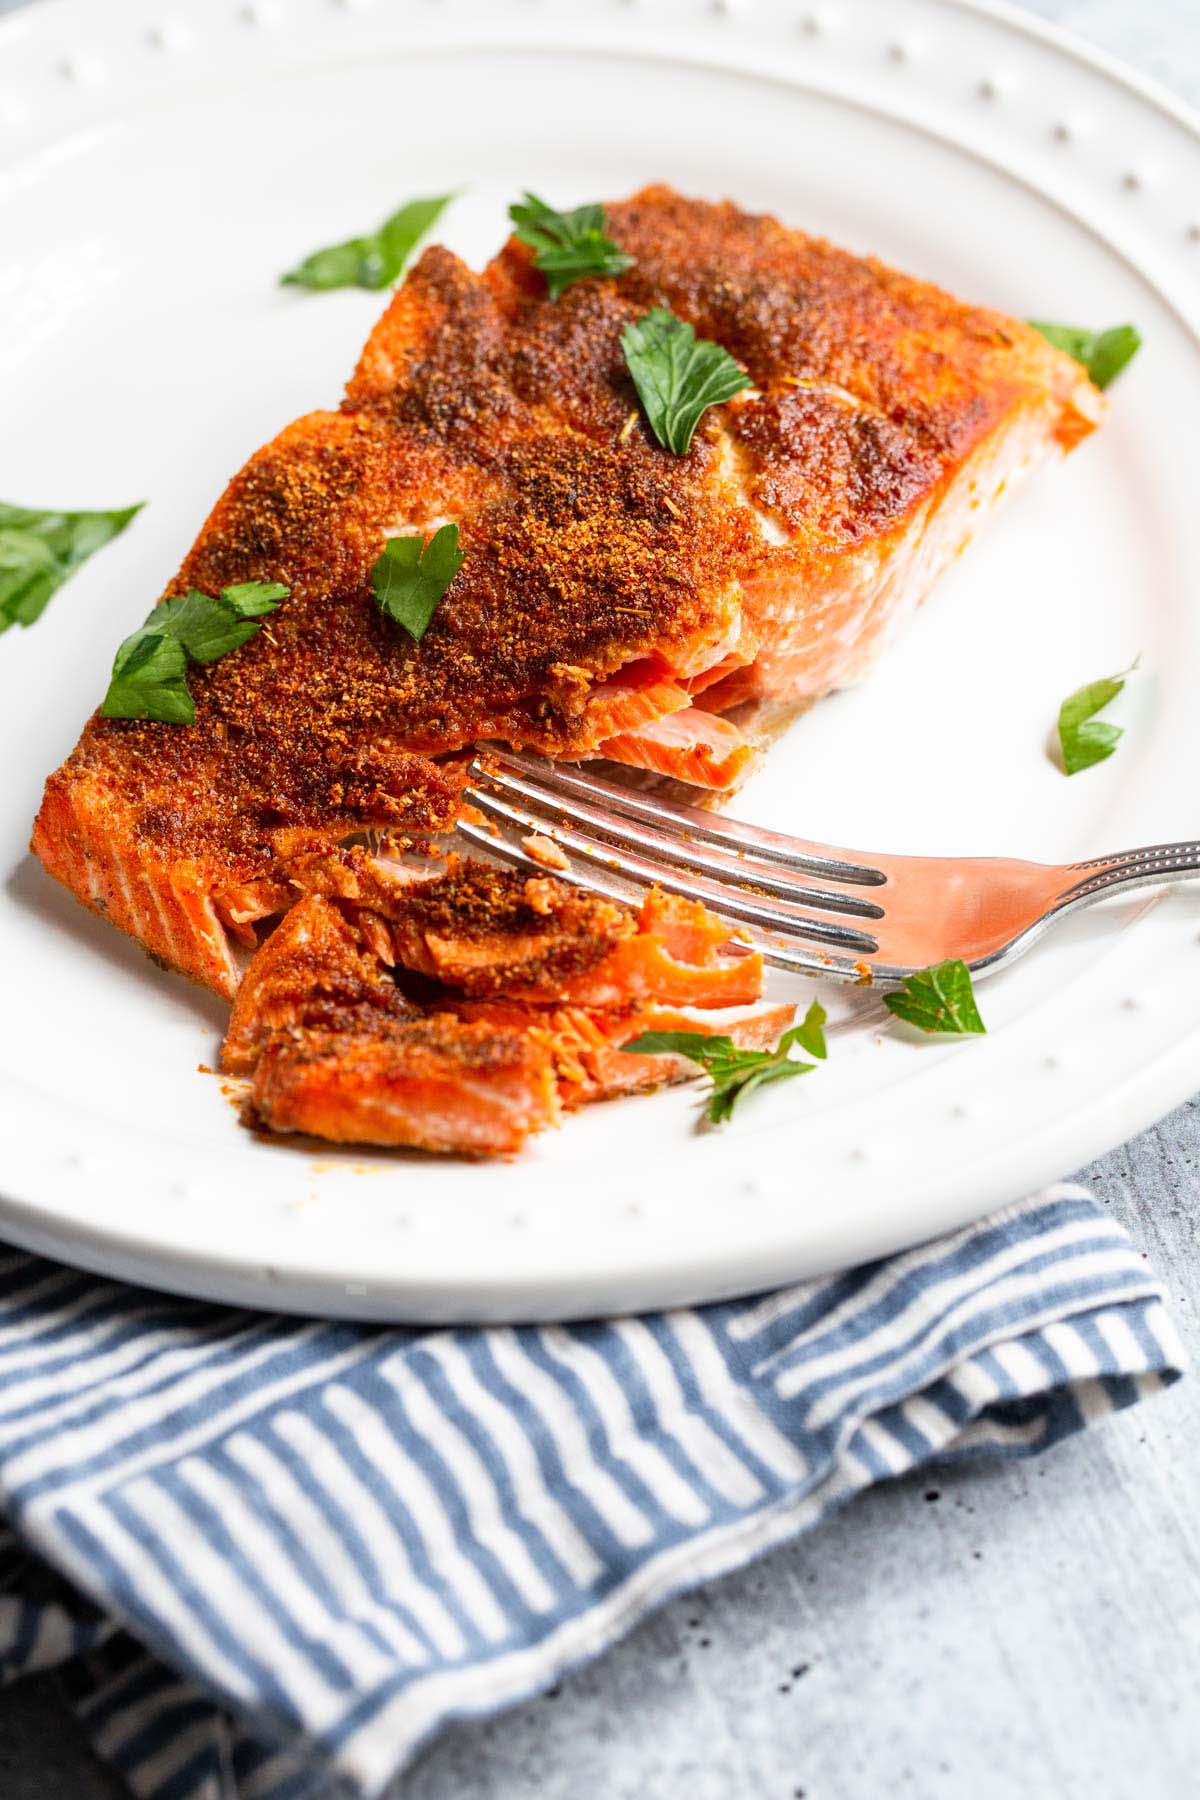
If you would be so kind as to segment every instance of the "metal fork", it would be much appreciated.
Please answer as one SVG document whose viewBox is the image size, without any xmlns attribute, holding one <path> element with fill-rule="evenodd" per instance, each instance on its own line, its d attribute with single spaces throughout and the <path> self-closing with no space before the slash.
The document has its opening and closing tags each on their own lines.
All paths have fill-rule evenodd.
<svg viewBox="0 0 1200 1800">
<path fill-rule="evenodd" d="M 466 797 L 491 824 L 462 820 L 458 828 L 474 845 L 541 876 L 548 864 L 521 841 L 533 835 L 551 839 L 571 861 L 562 875 L 588 890 L 627 901 L 638 887 L 654 885 L 701 902 L 742 927 L 730 950 L 758 948 L 767 962 L 780 968 L 891 989 L 916 970 L 958 957 L 977 975 L 997 971 L 1030 948 L 1056 921 L 1114 893 L 1200 875 L 1200 841 L 1151 846 L 1074 863 L 1046 865 L 1000 858 L 960 859 L 881 855 L 823 847 L 639 791 L 573 766 L 506 752 L 475 759 Z"/>
</svg>

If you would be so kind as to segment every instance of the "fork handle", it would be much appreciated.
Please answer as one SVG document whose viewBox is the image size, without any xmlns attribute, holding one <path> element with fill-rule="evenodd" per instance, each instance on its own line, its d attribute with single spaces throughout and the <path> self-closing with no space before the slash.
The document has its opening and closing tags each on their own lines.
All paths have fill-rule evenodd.
<svg viewBox="0 0 1200 1800">
<path fill-rule="evenodd" d="M 1067 865 L 1064 872 L 1080 878 L 1059 895 L 1058 908 L 1085 906 L 1119 889 L 1131 889 L 1161 884 L 1165 881 L 1200 877 L 1200 841 L 1185 841 L 1134 849 Z"/>
</svg>

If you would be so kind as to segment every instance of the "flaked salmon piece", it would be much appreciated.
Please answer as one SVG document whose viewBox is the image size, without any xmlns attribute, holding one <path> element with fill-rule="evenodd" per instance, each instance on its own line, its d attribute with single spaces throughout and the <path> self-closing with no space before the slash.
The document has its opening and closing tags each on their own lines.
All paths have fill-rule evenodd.
<svg viewBox="0 0 1200 1800">
<path fill-rule="evenodd" d="M 795 1008 L 784 1004 L 722 1026 L 707 1026 L 684 1014 L 650 1008 L 620 1014 L 531 1006 L 509 1001 L 464 1001 L 452 1012 L 439 1012 L 420 1022 L 391 1023 L 377 1031 L 297 1031 L 272 1036 L 258 1058 L 250 1103 L 250 1122 L 276 1132 L 300 1132 L 334 1141 L 478 1155 L 513 1155 L 537 1131 L 558 1123 L 564 1111 L 695 1076 L 695 1065 L 680 1056 L 626 1055 L 620 1046 L 644 1031 L 683 1030 L 702 1033 L 723 1030 L 744 1047 L 768 1047 L 793 1020 Z"/>
<path fill-rule="evenodd" d="M 728 949 L 733 933 L 729 925 L 699 902 L 655 888 L 646 895 L 638 914 L 639 929 L 644 934 L 661 938 L 668 955 L 680 961 L 703 967 L 712 967 L 720 954 Z"/>
<path fill-rule="evenodd" d="M 648 1001 L 703 1007 L 732 1006 L 758 999 L 763 965 L 757 953 L 723 961 L 716 952 L 730 943 L 732 930 L 692 902 L 654 890 L 636 913 L 614 901 L 586 894 L 550 877 L 526 877 L 514 871 L 454 859 L 444 877 L 403 889 L 388 913 L 395 963 L 465 994 L 610 1007 Z"/>
<path fill-rule="evenodd" d="M 250 1118 L 265 1127 L 357 1142 L 495 1154 L 512 1152 L 533 1131 L 556 1121 L 560 1109 L 674 1078 L 686 1069 L 681 1059 L 623 1056 L 620 1046 L 645 1029 L 704 1029 L 659 1004 L 695 999 L 709 1007 L 757 1000 L 762 980 L 758 959 L 722 963 L 728 929 L 697 904 L 652 892 L 638 913 L 576 893 L 559 882 L 528 881 L 514 873 L 455 863 L 443 878 L 396 888 L 387 898 L 389 916 L 370 915 L 386 931 L 389 956 L 431 983 L 419 1003 L 398 988 L 354 900 L 311 892 L 298 901 L 253 957 L 235 1003 L 221 1062 L 227 1072 L 253 1076 Z M 498 962 L 521 972 L 526 997 L 463 998 L 462 990 L 480 987 L 478 949 L 485 942 Z M 795 1009 L 784 1007 L 732 1027 L 752 1042 Z M 436 956 L 428 956 L 429 926 L 436 925 Z M 449 954 L 457 932 L 463 940 L 462 954 Z M 434 967 L 451 979 L 433 986 Z"/>
<path fill-rule="evenodd" d="M 432 879 L 431 861 L 428 855 L 402 864 L 383 846 L 377 851 L 358 841 L 338 845 L 335 849 L 289 855 L 283 864 L 290 892 L 289 905 L 301 894 L 315 894 L 383 911 L 401 902 L 408 887 Z"/>
<path fill-rule="evenodd" d="M 653 889 L 638 910 L 573 889 L 559 880 L 452 858 L 441 877 L 403 883 L 375 897 L 386 910 L 359 907 L 354 899 L 309 892 L 293 906 L 251 960 L 234 1005 L 222 1063 L 231 1072 L 246 1073 L 267 1037 L 288 1028 L 353 1028 L 355 1011 L 383 1012 L 391 1019 L 411 1018 L 417 1009 L 397 986 L 390 970 L 424 978 L 424 1009 L 460 996 L 560 1005 L 573 1003 L 620 1011 L 650 1003 L 717 1008 L 752 1003 L 761 993 L 762 961 L 756 954 L 726 959 L 731 929 L 697 903 Z"/>
<path fill-rule="evenodd" d="M 421 1017 L 421 1009 L 403 996 L 353 922 L 331 901 L 314 893 L 295 904 L 253 958 L 237 994 L 222 1051 L 222 1068 L 233 1074 L 250 1074 L 269 1038 L 282 1031 L 302 1029 L 351 1032 L 362 1029 L 362 1021 L 369 1013 L 371 1028 Z"/>
<path fill-rule="evenodd" d="M 371 1032 L 311 1030 L 275 1034 L 262 1049 L 255 1071 L 250 1103 L 252 1122 L 279 1133 L 301 1132 L 336 1142 L 406 1147 L 474 1155 L 509 1155 L 519 1150 L 532 1133 L 557 1123 L 561 1113 L 550 1051 L 528 1033 L 436 1016 L 394 1023 L 388 1030 Z"/>
<path fill-rule="evenodd" d="M 744 1048 L 770 1048 L 794 1020 L 794 1005 L 778 1005 L 726 1023 L 697 1020 L 688 1014 L 652 1006 L 613 1011 L 573 1007 L 536 1008 L 525 1003 L 502 1001 L 463 1001 L 454 1007 L 455 1015 L 465 1020 L 527 1030 L 546 1045 L 552 1054 L 562 1107 L 571 1111 L 584 1105 L 695 1076 L 697 1066 L 682 1056 L 626 1054 L 621 1047 L 644 1032 L 683 1031 L 707 1036 L 723 1032 Z"/>
<path fill-rule="evenodd" d="M 249 1121 L 279 1132 L 302 1132 L 340 1142 L 370 1143 L 474 1154 L 509 1154 L 532 1132 L 558 1120 L 557 1091 L 546 1046 L 514 1029 L 430 1016 L 399 990 L 363 932 L 356 903 L 312 893 L 297 903 L 256 953 L 239 991 L 221 1057 L 226 1072 L 253 1076 Z"/>
<path fill-rule="evenodd" d="M 763 975 L 762 958 L 757 952 L 741 952 L 734 961 L 729 955 L 735 929 L 698 902 L 655 888 L 647 894 L 638 913 L 638 935 L 620 942 L 603 962 L 571 983 L 571 998 L 594 1005 L 645 1002 L 711 1008 L 750 1004 L 760 998 Z"/>
<path fill-rule="evenodd" d="M 577 1007 L 541 1005 L 500 998 L 484 1000 L 445 1000 L 446 1013 L 463 1021 L 529 1033 L 550 1052 L 561 1098 L 566 1105 L 581 1103 L 584 1098 L 602 1097 L 602 1086 L 596 1072 L 612 1054 L 616 1044 L 638 1033 L 637 1020 L 644 1016 L 642 1009 L 629 1008 L 614 1014 Z"/>
<path fill-rule="evenodd" d="M 672 678 L 653 662 L 648 661 L 620 671 L 593 692 L 587 707 L 587 724 L 601 742 L 610 736 L 634 730 L 687 708 L 691 704 L 688 686 Z"/>
<path fill-rule="evenodd" d="M 739 670 L 749 666 L 754 662 L 757 644 L 752 648 L 748 645 L 744 651 L 730 653 L 701 674 L 690 678 L 684 685 L 689 696 L 693 700 Z"/>
<path fill-rule="evenodd" d="M 570 859 L 559 844 L 554 840 L 539 832 L 521 837 L 521 843 L 523 848 L 530 857 L 544 868 L 552 872 L 565 873 L 570 871 Z"/>
<path fill-rule="evenodd" d="M 758 750 L 733 722 L 690 704 L 686 708 L 605 740 L 595 753 L 605 759 L 652 771 L 700 787 L 726 791 L 734 788 L 757 758 Z"/>
<path fill-rule="evenodd" d="M 607 1008 L 629 1003 L 654 1001 L 680 1006 L 719 1008 L 748 1004 L 760 997 L 763 965 L 757 952 L 719 963 L 697 964 L 672 954 L 661 936 L 646 931 L 621 941 L 593 970 L 570 977 L 560 988 L 560 998 L 585 1006 Z M 513 986 L 512 993 L 527 998 L 540 998 L 540 989 Z"/>
<path fill-rule="evenodd" d="M 482 996 L 533 990 L 551 999 L 560 995 L 572 978 L 601 964 L 615 945 L 637 932 L 637 916 L 629 907 L 573 888 L 548 875 L 531 877 L 514 870 L 452 857 L 442 875 L 401 890 L 387 911 L 394 964 L 457 991 Z"/>
</svg>

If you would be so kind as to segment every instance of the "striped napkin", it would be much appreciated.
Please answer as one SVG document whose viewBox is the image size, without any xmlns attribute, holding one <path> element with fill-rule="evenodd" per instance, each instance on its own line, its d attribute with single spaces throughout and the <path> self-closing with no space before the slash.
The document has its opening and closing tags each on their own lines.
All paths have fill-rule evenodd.
<svg viewBox="0 0 1200 1800">
<path fill-rule="evenodd" d="M 22 1255 L 0 1262 L 0 1503 L 11 1529 L 0 1549 L 0 1673 L 59 1665 L 97 1749 L 146 1800 L 298 1800 L 379 1794 L 425 1740 L 451 1719 L 489 1714 L 530 1695 L 617 1639 L 670 1594 L 720 1574 L 807 1528 L 864 1487 L 938 1459 L 1031 1453 L 1177 1379 L 1184 1359 L 1157 1285 L 1124 1234 L 1084 1191 L 1063 1186 L 913 1253 L 755 1299 L 645 1318 L 550 1328 L 415 1331 L 308 1322 L 224 1309 L 110 1283 Z"/>
</svg>

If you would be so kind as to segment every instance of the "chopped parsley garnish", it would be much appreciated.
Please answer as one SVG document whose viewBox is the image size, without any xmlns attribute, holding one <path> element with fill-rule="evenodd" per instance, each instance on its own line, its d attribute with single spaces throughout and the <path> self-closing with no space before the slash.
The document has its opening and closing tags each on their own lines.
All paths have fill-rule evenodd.
<svg viewBox="0 0 1200 1800">
<path fill-rule="evenodd" d="M 194 724 L 195 707 L 186 679 L 188 661 L 209 663 L 244 643 L 257 632 L 264 616 L 274 611 L 291 590 L 282 583 L 249 582 L 224 588 L 217 598 L 197 590 L 167 600 L 154 607 L 143 626 L 121 643 L 114 660 L 112 676 L 101 710 L 103 717 L 147 720 L 175 724 Z"/>
<path fill-rule="evenodd" d="M 527 190 L 523 201 L 509 206 L 509 217 L 516 228 L 516 238 L 534 251 L 534 265 L 545 275 L 551 299 L 556 300 L 572 283 L 590 276 L 618 276 L 633 265 L 634 259 L 623 251 L 607 235 L 604 208 L 599 204 L 586 204 L 566 213 L 557 211 Z"/>
<path fill-rule="evenodd" d="M 1083 365 L 1094 385 L 1101 389 L 1106 389 L 1136 355 L 1144 340 L 1134 326 L 1126 324 L 1098 333 L 1079 328 L 1035 320 L 1029 322 L 1045 339 Z"/>
<path fill-rule="evenodd" d="M 762 1086 L 810 1072 L 816 1064 L 791 1058 L 790 1051 L 796 1045 L 815 1058 L 825 1059 L 826 1051 L 823 1028 L 826 1014 L 819 1002 L 813 1002 L 802 1022 L 783 1033 L 774 1051 L 740 1049 L 729 1036 L 680 1031 L 644 1033 L 622 1046 L 624 1052 L 648 1055 L 678 1054 L 694 1062 L 709 1074 L 713 1085 L 706 1116 L 713 1125 L 728 1121 L 740 1099 Z"/>
<path fill-rule="evenodd" d="M 1068 777 L 1112 756 L 1124 728 L 1097 719 L 1093 717 L 1122 692 L 1127 677 L 1137 666 L 1137 661 L 1121 674 L 1084 685 L 1062 702 L 1058 719 L 1058 733 L 1064 770 Z"/>
<path fill-rule="evenodd" d="M 426 545 L 420 535 L 391 536 L 369 574 L 377 604 L 383 613 L 404 628 L 416 642 L 421 640 L 439 603 L 463 564 L 465 554 L 458 549 L 459 533 L 456 523 L 449 523 L 440 527 Z"/>
<path fill-rule="evenodd" d="M 141 508 L 140 504 L 120 510 L 87 512 L 57 512 L 18 507 L 0 502 L 0 634 L 14 624 L 33 625 L 57 590 L 98 549 L 121 533 Z"/>
<path fill-rule="evenodd" d="M 752 381 L 727 352 L 715 342 L 697 338 L 693 328 L 663 307 L 655 307 L 640 320 L 625 327 L 621 340 L 626 362 L 652 431 L 664 447 L 679 455 L 687 453 L 700 417 L 709 408 L 752 386 Z"/>
<path fill-rule="evenodd" d="M 930 1033 L 973 1035 L 986 1034 L 986 1028 L 978 1011 L 969 970 L 962 960 L 952 959 L 908 976 L 901 990 L 884 995 L 884 1004 L 895 1016 Z"/>
<path fill-rule="evenodd" d="M 399 277 L 414 248 L 433 226 L 455 194 L 410 200 L 383 223 L 376 232 L 316 251 L 280 278 L 281 284 L 301 286 L 314 291 L 325 291 L 355 285 L 373 291 L 392 285 Z"/>
</svg>

